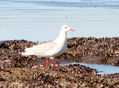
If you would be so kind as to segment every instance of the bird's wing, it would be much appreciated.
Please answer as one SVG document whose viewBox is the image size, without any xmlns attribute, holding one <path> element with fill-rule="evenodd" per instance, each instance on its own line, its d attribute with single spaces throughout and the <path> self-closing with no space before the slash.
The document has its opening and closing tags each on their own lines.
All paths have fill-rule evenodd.
<svg viewBox="0 0 119 88">
<path fill-rule="evenodd" d="M 56 49 L 54 48 L 58 45 L 54 42 L 52 42 L 54 41 L 48 42 L 37 44 L 39 45 L 34 45 L 33 47 L 27 48 L 26 48 L 25 52 L 29 54 L 30 55 L 41 55 L 41 56 L 45 54 L 45 53 L 54 49 Z"/>
</svg>

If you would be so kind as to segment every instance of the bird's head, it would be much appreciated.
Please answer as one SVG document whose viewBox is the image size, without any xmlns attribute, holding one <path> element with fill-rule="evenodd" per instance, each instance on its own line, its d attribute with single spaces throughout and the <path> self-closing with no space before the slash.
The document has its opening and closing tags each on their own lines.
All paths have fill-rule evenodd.
<svg viewBox="0 0 119 88">
<path fill-rule="evenodd" d="M 71 28 L 67 25 L 63 25 L 61 29 L 65 31 L 66 32 L 71 31 L 75 31 L 75 30 Z"/>
</svg>

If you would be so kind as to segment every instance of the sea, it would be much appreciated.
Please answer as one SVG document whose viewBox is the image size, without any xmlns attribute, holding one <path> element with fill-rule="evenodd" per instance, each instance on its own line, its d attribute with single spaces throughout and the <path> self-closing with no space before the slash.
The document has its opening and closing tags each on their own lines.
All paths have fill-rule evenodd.
<svg viewBox="0 0 119 88">
<path fill-rule="evenodd" d="M 119 0 L 0 0 L 0 41 L 11 40 L 20 40 L 22 39 L 35 42 L 49 41 L 55 39 L 58 35 L 60 29 L 62 25 L 66 24 L 70 26 L 72 28 L 76 30 L 75 32 L 70 32 L 67 34 L 68 38 L 77 37 L 94 37 L 98 38 L 107 37 L 118 37 L 119 35 Z M 90 65 L 93 67 L 98 67 L 104 69 L 103 65 L 102 67 L 98 66 Z M 118 67 L 116 67 L 117 69 L 115 73 L 119 72 Z M 112 67 L 108 66 L 106 66 L 110 69 Z"/>
</svg>

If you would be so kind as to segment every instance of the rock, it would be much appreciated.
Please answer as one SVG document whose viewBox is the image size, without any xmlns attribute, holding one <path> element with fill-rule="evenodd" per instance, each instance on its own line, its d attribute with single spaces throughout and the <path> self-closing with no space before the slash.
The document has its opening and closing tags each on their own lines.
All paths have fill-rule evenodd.
<svg viewBox="0 0 119 88">
<path fill-rule="evenodd" d="M 119 74 L 113 74 L 109 75 L 109 74 L 102 75 L 98 75 L 95 69 L 93 69 L 83 66 L 75 64 L 73 65 L 69 65 L 63 66 L 57 65 L 56 69 L 53 69 L 50 65 L 49 69 L 45 69 L 45 59 L 44 57 L 30 56 L 23 56 L 19 53 L 24 51 L 26 47 L 30 47 L 36 44 L 38 44 L 30 41 L 22 40 L 13 40 L 9 41 L 1 41 L 0 44 L 0 87 L 3 88 L 67 88 L 71 87 L 72 88 L 119 88 Z M 56 57 L 56 63 L 60 64 L 62 62 L 73 61 L 77 62 L 81 62 L 97 64 L 107 64 L 119 66 L 119 38 L 96 38 L 91 37 L 87 38 L 74 38 L 68 39 L 68 47 L 66 51 L 62 56 Z"/>
<path fill-rule="evenodd" d="M 83 66 L 75 64 L 73 65 L 61 66 L 57 66 L 57 68 L 55 69 L 46 69 L 45 67 L 41 66 L 38 65 L 37 68 L 10 68 L 6 71 L 3 71 L 4 74 L 0 74 L 0 80 L 1 78 L 0 85 L 6 87 L 28 88 L 36 88 L 40 87 L 43 88 L 45 87 L 50 88 L 48 87 L 57 88 L 70 88 L 68 87 L 77 88 L 77 87 L 84 88 L 106 88 L 110 87 L 113 88 L 117 88 L 119 87 L 118 82 L 119 84 L 119 74 L 110 75 L 106 75 L 106 74 L 102 76 L 101 75 L 97 75 L 96 70 Z"/>
<path fill-rule="evenodd" d="M 71 55 L 75 57 L 73 59 L 71 56 L 72 60 L 72 61 L 87 62 L 87 61 L 85 58 L 83 61 L 83 58 L 88 57 L 90 57 L 86 59 L 90 60 L 88 59 L 90 58 L 99 59 L 100 57 L 100 61 L 97 63 L 102 64 L 107 64 L 114 65 L 118 66 L 119 64 L 117 58 L 119 58 L 119 53 L 118 55 L 119 47 L 119 38 L 115 37 L 111 38 L 98 38 L 91 37 L 87 38 L 70 38 L 68 41 L 68 47 L 66 52 L 67 54 L 71 54 Z M 97 60 L 93 60 L 95 61 L 92 60 L 92 63 L 94 63 L 96 61 L 95 65 L 97 62 Z M 116 62 L 110 63 L 109 64 L 110 59 L 111 61 L 113 60 Z M 74 60 L 76 59 L 81 59 L 79 60 Z M 69 59 L 68 57 L 67 59 Z"/>
</svg>

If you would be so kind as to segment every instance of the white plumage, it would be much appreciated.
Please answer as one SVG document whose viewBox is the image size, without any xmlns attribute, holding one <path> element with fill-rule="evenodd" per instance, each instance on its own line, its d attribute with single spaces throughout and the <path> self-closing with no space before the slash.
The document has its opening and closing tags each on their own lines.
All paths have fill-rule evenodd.
<svg viewBox="0 0 119 88">
<path fill-rule="evenodd" d="M 67 46 L 67 31 L 75 31 L 72 29 L 67 25 L 63 25 L 60 30 L 59 35 L 56 39 L 52 41 L 39 44 L 32 46 L 34 47 L 26 48 L 24 53 L 23 51 L 22 54 L 22 55 L 26 56 L 31 55 L 42 56 L 51 57 L 49 58 L 53 59 L 53 57 L 58 56 L 64 53 Z"/>
</svg>

